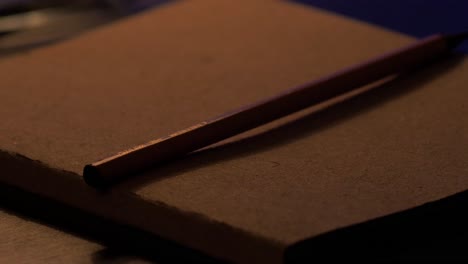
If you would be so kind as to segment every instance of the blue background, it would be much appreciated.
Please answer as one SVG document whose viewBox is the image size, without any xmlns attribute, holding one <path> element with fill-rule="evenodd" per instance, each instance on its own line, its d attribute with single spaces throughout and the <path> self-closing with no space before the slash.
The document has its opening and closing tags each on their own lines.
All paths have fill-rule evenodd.
<svg viewBox="0 0 468 264">
<path fill-rule="evenodd" d="M 464 31 L 468 31 L 468 0 L 290 0 L 307 5 L 312 5 L 330 11 L 374 24 L 420 38 L 436 33 L 459 33 Z M 466 41 L 457 49 L 468 54 L 468 41 Z"/>
</svg>

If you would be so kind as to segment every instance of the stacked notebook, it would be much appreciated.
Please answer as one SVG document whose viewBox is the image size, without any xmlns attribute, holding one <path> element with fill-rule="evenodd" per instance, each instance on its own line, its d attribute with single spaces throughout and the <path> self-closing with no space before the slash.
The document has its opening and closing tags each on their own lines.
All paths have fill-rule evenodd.
<svg viewBox="0 0 468 264">
<path fill-rule="evenodd" d="M 0 119 L 0 182 L 54 200 L 118 223 L 135 227 L 221 259 L 237 262 L 258 262 L 281 263 L 290 247 L 323 234 L 422 205 L 468 189 L 468 128 L 467 79 L 468 61 L 463 58 L 451 59 L 428 68 L 381 84 L 371 93 L 334 105 L 317 106 L 206 148 L 181 159 L 144 172 L 104 192 L 86 185 L 82 178 L 83 166 L 242 106 L 410 43 L 413 39 L 393 32 L 287 1 L 230 1 L 207 0 L 203 1 L 176 1 L 122 21 L 104 26 L 74 39 L 1 60 Z"/>
</svg>

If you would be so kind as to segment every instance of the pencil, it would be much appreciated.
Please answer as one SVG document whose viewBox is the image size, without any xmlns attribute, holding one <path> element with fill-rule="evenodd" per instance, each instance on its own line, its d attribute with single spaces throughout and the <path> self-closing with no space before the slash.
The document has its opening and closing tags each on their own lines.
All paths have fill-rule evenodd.
<svg viewBox="0 0 468 264">
<path fill-rule="evenodd" d="M 446 54 L 468 36 L 468 32 L 455 35 L 433 35 L 391 52 L 378 57 L 350 67 L 299 87 L 287 90 L 280 94 L 238 109 L 174 133 L 167 136 L 119 153 L 113 156 L 85 166 L 83 172 L 84 179 L 89 185 L 99 188 L 105 188 L 128 177 L 133 177 L 144 170 L 182 156 L 196 150 L 267 123 L 290 114 L 333 98 L 393 74 L 420 66 Z"/>
</svg>

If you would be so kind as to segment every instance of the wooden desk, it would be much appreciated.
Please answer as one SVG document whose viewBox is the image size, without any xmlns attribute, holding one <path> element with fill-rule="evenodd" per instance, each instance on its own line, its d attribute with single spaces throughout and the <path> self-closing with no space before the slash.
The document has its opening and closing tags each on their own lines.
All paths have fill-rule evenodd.
<svg viewBox="0 0 468 264">
<path fill-rule="evenodd" d="M 58 230 L 53 227 L 38 223 L 27 218 L 23 218 L 2 210 L 0 214 L 0 263 L 94 263 L 96 259 L 100 264 L 99 256 L 99 252 L 102 252 L 106 248 L 96 243 Z"/>
</svg>

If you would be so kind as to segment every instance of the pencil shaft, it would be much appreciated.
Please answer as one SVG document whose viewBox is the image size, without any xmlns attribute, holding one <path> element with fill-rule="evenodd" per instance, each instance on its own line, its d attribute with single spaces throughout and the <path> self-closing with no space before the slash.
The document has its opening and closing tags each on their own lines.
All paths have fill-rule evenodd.
<svg viewBox="0 0 468 264">
<path fill-rule="evenodd" d="M 84 178 L 88 183 L 97 187 L 103 187 L 140 171 L 235 135 L 254 128 L 308 107 L 325 101 L 377 80 L 424 63 L 445 53 L 448 49 L 446 40 L 443 36 L 437 35 L 422 40 L 403 48 L 376 58 L 340 71 L 311 83 L 286 91 L 278 95 L 228 113 L 214 119 L 203 122 L 165 137 L 123 152 L 85 167 L 84 172 Z"/>
</svg>

